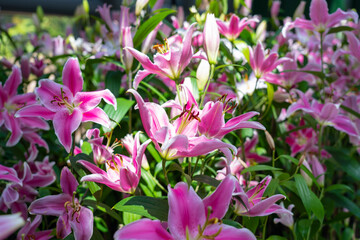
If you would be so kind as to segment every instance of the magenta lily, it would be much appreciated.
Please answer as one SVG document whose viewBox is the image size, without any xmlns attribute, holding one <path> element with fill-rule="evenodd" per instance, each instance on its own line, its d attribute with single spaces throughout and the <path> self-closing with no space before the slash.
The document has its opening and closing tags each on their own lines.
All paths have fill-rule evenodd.
<svg viewBox="0 0 360 240">
<path fill-rule="evenodd" d="M 15 64 L 12 69 L 12 73 L 5 82 L 4 87 L 0 82 L 0 128 L 3 124 L 11 133 L 11 135 L 5 146 L 13 146 L 17 144 L 20 140 L 23 134 L 23 127 L 27 125 L 27 128 L 36 129 L 41 129 L 48 130 L 49 128 L 48 124 L 37 116 L 18 118 L 18 119 L 14 117 L 16 111 L 25 106 L 30 105 L 36 103 L 36 95 L 33 93 L 28 93 L 17 95 L 17 89 L 22 81 L 21 73 L 19 68 Z"/>
<path fill-rule="evenodd" d="M 56 233 L 58 238 L 64 238 L 71 233 L 71 228 L 73 229 L 75 238 L 77 240 L 85 240 L 90 239 L 93 233 L 93 214 L 91 210 L 80 205 L 79 201 L 74 195 L 79 184 L 68 168 L 64 167 L 61 173 L 60 179 L 60 183 L 63 193 L 56 195 L 51 195 L 35 200 L 29 207 L 29 211 L 31 214 L 44 215 L 50 215 L 59 217 L 56 228 Z"/>
<path fill-rule="evenodd" d="M 245 17 L 240 20 L 240 19 L 237 15 L 233 14 L 232 14 L 229 21 L 227 22 L 226 22 L 219 20 L 216 21 L 218 26 L 219 32 L 226 37 L 229 41 L 233 41 L 236 40 L 243 30 L 249 25 L 249 24 L 260 21 L 257 19 L 249 19 Z"/>
<path fill-rule="evenodd" d="M 25 222 L 20 213 L 15 213 L 17 214 L 5 215 L 1 215 L 0 218 L 0 239 L 5 239 L 9 236 L 19 228 L 25 224 Z"/>
<path fill-rule="evenodd" d="M 283 30 L 284 34 L 288 29 L 296 27 L 296 28 L 300 28 L 318 32 L 323 33 L 327 31 L 331 28 L 339 24 L 342 20 L 346 20 L 349 18 L 353 19 L 357 24 L 358 18 L 358 14 L 354 11 L 343 12 L 340 8 L 334 13 L 330 14 L 329 13 L 328 5 L 326 0 L 312 0 L 310 6 L 310 16 L 311 20 L 306 20 L 301 18 L 297 18 L 294 22 L 286 24 Z"/>
<path fill-rule="evenodd" d="M 234 106 L 228 101 L 226 102 L 218 101 L 216 102 L 207 102 L 202 112 L 199 116 L 201 120 L 199 124 L 199 132 L 204 135 L 208 137 L 213 137 L 221 139 L 227 134 L 235 130 L 243 128 L 251 128 L 265 130 L 264 126 L 258 122 L 252 121 L 246 121 L 260 113 L 254 112 L 249 112 L 236 117 L 231 119 L 225 123 L 224 114 Z"/>
<path fill-rule="evenodd" d="M 25 226 L 21 229 L 19 231 L 17 235 L 17 239 L 20 240 L 26 239 L 47 240 L 53 238 L 53 237 L 51 234 L 52 230 L 48 230 L 36 232 L 36 230 L 39 226 L 40 225 L 42 220 L 42 216 L 41 215 L 37 215 L 33 220 L 32 223 L 29 217 L 27 220 Z"/>
<path fill-rule="evenodd" d="M 337 130 L 344 132 L 352 136 L 357 136 L 357 131 L 355 125 L 350 119 L 350 118 L 346 116 L 341 114 L 338 106 L 333 103 L 329 102 L 322 104 L 313 98 L 310 104 L 310 100 L 302 91 L 296 90 L 295 92 L 299 95 L 300 99 L 296 102 L 290 105 L 287 111 L 287 115 L 289 116 L 296 111 L 301 110 L 309 114 L 317 120 L 320 124 L 333 126 Z"/>
<path fill-rule="evenodd" d="M 168 225 L 170 233 L 166 231 L 158 220 L 141 219 L 126 226 L 118 230 L 113 237 L 117 240 L 120 239 L 124 240 L 128 239 L 137 240 L 148 240 L 152 239 L 167 240 L 200 239 L 231 240 L 239 239 L 248 240 L 256 240 L 255 236 L 249 230 L 244 228 L 240 229 L 235 228 L 228 225 L 222 224 L 220 220 L 224 217 L 228 209 L 232 196 L 236 180 L 231 176 L 227 176 L 217 188 L 213 194 L 203 199 L 198 196 L 192 187 L 183 182 L 178 183 L 173 189 L 168 187 L 169 192 L 168 197 L 169 206 Z"/>
<path fill-rule="evenodd" d="M 143 158 L 145 150 L 147 146 L 151 140 L 146 141 L 140 147 L 139 137 L 141 132 L 138 132 L 135 137 L 133 148 L 133 153 L 131 158 L 123 155 L 114 155 L 109 159 L 107 159 L 106 166 L 106 171 L 103 170 L 88 162 L 83 160 L 79 160 L 78 162 L 88 169 L 92 174 L 82 177 L 81 181 L 91 181 L 100 183 L 104 184 L 113 189 L 117 191 L 129 193 L 133 193 L 136 189 L 141 177 L 141 162 Z"/>
<path fill-rule="evenodd" d="M 72 139 L 71 135 L 79 126 L 81 122 L 86 122 L 91 121 L 105 126 L 109 126 L 110 122 L 109 118 L 103 110 L 97 106 L 103 98 L 108 104 L 113 105 L 116 111 L 117 103 L 115 97 L 109 90 L 103 90 L 91 92 L 81 92 L 83 85 L 83 79 L 81 75 L 80 66 L 78 60 L 75 58 L 70 58 L 66 63 L 63 70 L 63 85 L 54 82 L 48 79 L 43 79 L 39 81 L 40 87 L 36 88 L 36 93 L 42 104 L 36 104 L 23 108 L 16 113 L 16 117 L 28 117 L 39 116 L 47 120 L 52 120 L 56 134 L 61 144 L 63 145 L 67 152 L 70 152 L 72 144 Z"/>
<path fill-rule="evenodd" d="M 284 57 L 279 59 L 278 53 L 274 52 L 272 52 L 267 56 L 265 55 L 265 51 L 263 46 L 261 42 L 258 42 L 258 43 L 254 49 L 254 51 L 249 45 L 249 63 L 254 72 L 256 78 L 258 79 L 263 78 L 261 79 L 267 80 L 267 75 L 271 76 L 272 74 L 271 72 L 279 65 L 287 61 L 291 61 L 291 59 Z"/>
<path fill-rule="evenodd" d="M 273 213 L 288 213 L 292 215 L 290 211 L 274 203 L 277 201 L 286 197 L 280 194 L 274 195 L 268 198 L 264 199 L 263 195 L 272 178 L 268 176 L 262 180 L 259 184 L 251 189 L 245 193 L 245 192 L 238 182 L 237 182 L 235 191 L 235 195 L 241 198 L 241 201 L 235 198 L 235 213 L 239 215 L 243 215 L 252 217 L 257 216 L 265 216 L 269 215 Z"/>
<path fill-rule="evenodd" d="M 137 106 L 139 109 L 144 128 L 147 134 L 152 141 L 162 157 L 167 160 L 170 160 L 182 157 L 190 157 L 203 155 L 218 149 L 227 152 L 231 149 L 236 153 L 236 149 L 233 145 L 225 143 L 215 138 L 210 139 L 204 136 L 197 136 L 199 118 L 198 117 L 198 112 L 193 107 L 189 109 L 184 108 L 183 112 L 179 116 L 173 123 L 171 123 L 163 107 L 155 103 L 145 102 L 139 94 L 134 89 L 127 90 L 134 95 L 137 102 Z"/>
<path fill-rule="evenodd" d="M 133 86 L 136 90 L 141 81 L 150 74 L 156 74 L 161 77 L 168 78 L 177 82 L 179 81 L 181 74 L 189 63 L 193 56 L 193 51 L 191 45 L 192 36 L 194 29 L 194 23 L 188 29 L 184 37 L 182 44 L 180 48 L 174 48 L 165 43 L 165 45 L 155 45 L 154 47 L 158 52 L 154 57 L 154 64 L 150 61 L 149 57 L 135 49 L 130 47 L 124 48 L 131 53 L 141 64 L 145 70 L 138 71 L 134 79 Z"/>
</svg>

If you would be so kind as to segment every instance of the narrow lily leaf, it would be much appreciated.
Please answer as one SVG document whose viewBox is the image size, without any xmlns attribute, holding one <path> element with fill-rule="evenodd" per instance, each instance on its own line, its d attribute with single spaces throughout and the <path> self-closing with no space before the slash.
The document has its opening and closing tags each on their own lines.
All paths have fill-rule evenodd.
<svg viewBox="0 0 360 240">
<path fill-rule="evenodd" d="M 317 179 L 314 176 L 310 170 L 303 165 L 300 166 L 301 170 L 302 170 L 311 178 L 313 182 L 318 188 L 319 189 L 320 189 L 320 185 L 317 183 Z M 283 155 L 279 156 L 279 158 L 283 158 L 287 159 L 291 161 L 296 165 L 298 165 L 299 161 L 299 160 L 295 158 L 288 155 Z"/>
<path fill-rule="evenodd" d="M 347 152 L 342 149 L 336 149 L 328 147 L 324 147 L 332 156 L 335 160 L 337 164 L 341 168 L 352 177 L 358 181 L 360 181 L 360 163 L 350 156 Z"/>
<path fill-rule="evenodd" d="M 113 208 L 119 211 L 123 212 L 127 212 L 140 215 L 149 218 L 154 219 L 158 219 L 162 221 L 167 221 L 168 209 L 169 209 L 167 201 L 161 199 L 143 196 L 135 196 L 133 197 L 129 197 L 122 200 L 116 204 Z"/>
<path fill-rule="evenodd" d="M 109 131 L 117 126 L 125 115 L 127 113 L 134 103 L 134 101 L 125 99 L 126 98 L 117 98 L 117 110 L 116 112 L 112 105 L 107 104 L 104 108 L 105 114 L 106 112 L 111 121 L 111 129 L 109 129 L 105 127 L 103 127 L 104 132 L 109 132 Z"/>
<path fill-rule="evenodd" d="M 217 187 L 220 183 L 220 181 L 216 180 L 217 179 L 211 177 L 207 175 L 197 175 L 193 177 L 193 181 L 194 180 L 198 182 L 202 182 L 214 187 Z"/>
<path fill-rule="evenodd" d="M 110 90 L 114 95 L 116 97 L 118 97 L 121 84 L 121 79 L 123 75 L 123 73 L 119 71 L 110 71 L 108 72 L 107 72 L 105 80 L 105 88 Z"/>
<path fill-rule="evenodd" d="M 273 235 L 268 238 L 265 240 L 286 240 L 287 238 L 277 235 Z"/>
<path fill-rule="evenodd" d="M 138 220 L 141 219 L 141 215 L 131 213 L 127 212 L 124 212 L 123 215 L 123 221 L 125 225 L 129 224 Z"/>
<path fill-rule="evenodd" d="M 311 212 L 315 213 L 314 214 L 319 220 L 321 222 L 323 221 L 325 213 L 324 208 L 321 202 L 313 192 L 309 190 L 305 180 L 301 175 L 297 174 L 295 176 L 295 183 L 300 197 L 309 216 L 311 216 Z"/>
<path fill-rule="evenodd" d="M 122 219 L 118 213 L 117 213 L 113 210 L 107 205 L 103 203 L 94 201 L 95 200 L 88 199 L 84 199 L 82 203 L 83 205 L 90 206 L 103 212 L 106 213 L 121 223 Z"/>
<path fill-rule="evenodd" d="M 353 31 L 354 29 L 354 28 L 347 26 L 338 26 L 340 27 L 336 27 L 330 28 L 330 29 L 327 33 L 327 34 L 331 34 L 340 32 L 349 31 Z"/>
<path fill-rule="evenodd" d="M 360 119 L 360 113 L 357 112 L 352 109 L 347 107 L 343 105 L 341 105 L 340 108 L 341 108 L 347 112 L 351 114 Z"/>
<path fill-rule="evenodd" d="M 248 172 L 263 171 L 279 171 L 283 170 L 280 168 L 276 168 L 271 166 L 263 165 L 255 165 L 257 166 L 252 166 L 245 169 L 240 173 L 243 174 Z"/>
<path fill-rule="evenodd" d="M 333 191 L 338 192 L 338 191 L 343 192 L 354 192 L 354 190 L 350 187 L 348 185 L 342 184 L 335 184 L 330 186 L 325 189 L 325 192 Z"/>
<path fill-rule="evenodd" d="M 161 157 L 158 152 L 155 148 L 153 144 L 151 143 L 150 143 L 147 148 L 147 150 L 157 162 L 161 162 L 162 161 Z M 140 134 L 140 140 L 142 143 L 146 141 L 147 140 L 149 139 L 143 134 Z"/>
<path fill-rule="evenodd" d="M 159 98 L 160 99 L 162 99 L 165 103 L 167 100 L 162 93 L 155 88 L 149 84 L 143 81 L 142 80 L 140 84 L 144 85 L 147 88 L 151 90 L 151 92 L 155 93 Z"/>
<path fill-rule="evenodd" d="M 337 205 L 343 208 L 345 208 L 347 209 L 353 214 L 359 218 L 360 218 L 360 210 L 359 206 L 356 205 L 353 200 L 348 199 L 348 198 L 338 194 L 332 193 L 327 193 L 327 195 L 331 197 L 332 201 L 333 199 Z"/>
<path fill-rule="evenodd" d="M 160 9 L 158 10 L 153 12 L 154 15 L 150 18 L 144 22 L 140 24 L 140 26 L 136 32 L 136 33 L 133 39 L 134 47 L 135 48 L 139 47 L 144 40 L 152 30 L 154 30 L 157 25 L 166 17 L 171 14 L 176 13 L 176 11 L 175 10 L 167 9 Z"/>
</svg>

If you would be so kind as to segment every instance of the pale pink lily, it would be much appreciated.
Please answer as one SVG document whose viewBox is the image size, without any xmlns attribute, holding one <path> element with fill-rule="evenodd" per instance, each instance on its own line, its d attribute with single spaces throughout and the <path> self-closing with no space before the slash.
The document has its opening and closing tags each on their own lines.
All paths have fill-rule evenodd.
<svg viewBox="0 0 360 240">
<path fill-rule="evenodd" d="M 86 240 L 90 239 L 93 233 L 93 214 L 91 210 L 80 205 L 79 201 L 74 195 L 79 184 L 68 168 L 64 167 L 61 173 L 60 179 L 60 183 L 63 193 L 56 195 L 51 195 L 35 200 L 29 207 L 29 211 L 31 214 L 42 215 L 50 215 L 59 217 L 56 228 L 56 233 L 58 238 L 64 238 L 71 233 L 71 228 L 73 229 L 75 238 L 77 240 Z"/>
<path fill-rule="evenodd" d="M 275 224 L 280 223 L 290 228 L 290 229 L 294 229 L 293 228 L 294 223 L 293 214 L 285 213 L 279 213 L 277 214 L 279 218 L 274 218 L 274 222 Z M 290 204 L 287 209 L 290 213 L 295 206 L 294 204 Z M 280 204 L 281 207 L 284 207 L 284 203 L 282 201 Z"/>
<path fill-rule="evenodd" d="M 241 201 L 235 198 L 235 213 L 239 215 L 243 215 L 252 217 L 257 216 L 265 216 L 269 215 L 273 213 L 288 213 L 292 215 L 290 211 L 274 203 L 277 201 L 286 197 L 280 194 L 274 195 L 268 198 L 264 199 L 263 195 L 272 178 L 268 176 L 262 180 L 258 185 L 245 192 L 238 182 L 237 182 L 235 191 L 234 195 L 238 196 L 241 200 Z"/>
<path fill-rule="evenodd" d="M 296 102 L 290 105 L 287 111 L 287 115 L 289 116 L 297 110 L 301 110 L 309 114 L 317 120 L 320 124 L 333 126 L 337 130 L 344 132 L 354 137 L 357 133 L 354 123 L 350 119 L 350 118 L 346 116 L 341 114 L 338 106 L 333 103 L 329 102 L 322 104 L 313 98 L 310 104 L 310 100 L 302 91 L 296 90 L 295 92 L 299 95 L 300 99 Z"/>
<path fill-rule="evenodd" d="M 208 137 L 212 137 L 216 138 L 221 139 L 227 134 L 235 130 L 243 128 L 251 128 L 265 130 L 264 126 L 258 122 L 252 121 L 247 121 L 251 118 L 259 114 L 260 113 L 254 112 L 249 112 L 233 118 L 228 120 L 225 124 L 224 115 L 230 108 L 235 107 L 228 101 L 226 102 L 218 101 L 216 102 L 207 102 L 199 117 L 200 117 L 201 121 L 198 127 L 200 133 Z"/>
<path fill-rule="evenodd" d="M 128 134 L 123 138 L 122 137 L 121 142 L 122 144 L 130 155 L 132 156 L 135 154 L 134 149 L 135 144 L 139 145 L 140 144 L 136 142 L 136 137 L 135 140 L 132 134 Z M 145 169 L 145 170 L 149 170 L 149 164 L 145 154 L 144 154 L 142 159 L 141 162 L 141 167 Z"/>
<path fill-rule="evenodd" d="M 20 240 L 34 239 L 39 240 L 47 240 L 53 238 L 53 236 L 51 234 L 52 230 L 38 231 L 37 233 L 36 230 L 39 226 L 40 225 L 42 220 L 42 216 L 41 215 L 37 215 L 33 220 L 32 223 L 30 218 L 27 219 L 26 222 L 25 226 L 21 229 L 19 231 L 17 235 L 17 239 Z"/>
<path fill-rule="evenodd" d="M 23 134 L 23 126 L 31 127 L 33 129 L 41 129 L 48 130 L 49 128 L 48 124 L 43 120 L 37 116 L 18 118 L 14 117 L 16 111 L 25 106 L 30 105 L 36 103 L 36 95 L 33 93 L 28 93 L 17 95 L 17 89 L 22 81 L 21 73 L 19 68 L 14 64 L 11 74 L 6 81 L 4 85 L 0 84 L 0 128 L 3 124 L 11 133 L 11 135 L 8 141 L 7 140 L 6 146 L 13 146 L 18 143 L 21 138 Z"/>
<path fill-rule="evenodd" d="M 149 57 L 135 49 L 130 47 L 124 48 L 128 51 L 140 62 L 144 69 L 145 70 L 138 71 L 134 79 L 133 86 L 136 90 L 141 81 L 150 74 L 156 74 L 161 77 L 168 78 L 177 82 L 179 81 L 181 74 L 189 63 L 193 56 L 193 51 L 191 45 L 192 36 L 194 29 L 194 23 L 188 29 L 183 39 L 182 45 L 178 48 L 170 47 L 165 41 L 165 45 L 155 45 L 154 48 L 159 51 L 154 57 L 154 64 L 150 61 Z"/>
<path fill-rule="evenodd" d="M 113 237 L 117 240 L 141 240 L 148 240 L 152 239 L 167 240 L 200 239 L 231 240 L 239 239 L 248 240 L 256 240 L 255 236 L 246 228 L 239 229 L 223 224 L 219 220 L 223 218 L 228 209 L 230 203 L 236 180 L 232 176 L 228 176 L 222 181 L 213 194 L 203 199 L 198 196 L 192 187 L 183 182 L 178 183 L 173 189 L 168 187 L 169 192 L 168 197 L 169 206 L 168 225 L 170 233 L 166 231 L 158 220 L 142 219 L 125 226 L 117 231 Z"/>
<path fill-rule="evenodd" d="M 163 107 L 155 103 L 149 102 L 145 103 L 141 96 L 134 90 L 132 89 L 127 90 L 135 96 L 145 131 L 154 144 L 156 148 L 164 159 L 170 160 L 182 157 L 189 157 L 203 155 L 218 149 L 228 152 L 230 148 L 236 153 L 236 149 L 233 145 L 225 143 L 215 138 L 210 139 L 204 136 L 197 136 L 199 117 L 198 119 L 199 112 L 193 108 L 188 109 L 184 108 L 183 111 L 173 123 L 171 123 Z"/>
<path fill-rule="evenodd" d="M 350 52 L 345 52 L 348 53 L 349 53 L 355 57 L 360 63 L 360 40 L 356 37 L 354 33 L 350 32 L 346 32 L 347 39 L 349 44 L 349 48 Z M 343 52 L 339 53 L 342 54 L 342 53 Z"/>
<path fill-rule="evenodd" d="M 264 48 L 261 42 L 258 42 L 258 43 L 254 49 L 252 49 L 249 45 L 249 63 L 255 74 L 255 77 L 258 79 L 263 78 L 261 79 L 267 80 L 267 76 L 271 76 L 273 70 L 279 65 L 285 62 L 286 61 L 291 61 L 291 59 L 285 57 L 278 59 L 279 56 L 277 52 L 270 52 L 268 56 L 266 56 Z"/>
<path fill-rule="evenodd" d="M 9 236 L 19 228 L 25 224 L 25 222 L 20 213 L 15 213 L 17 214 L 5 215 L 1 215 L 0 218 L 0 238 L 1 240 L 5 239 Z"/>
<path fill-rule="evenodd" d="M 117 191 L 128 193 L 133 193 L 136 189 L 141 177 L 141 162 L 143 158 L 145 150 L 147 146 L 151 140 L 149 140 L 140 145 L 139 138 L 140 132 L 138 132 L 135 137 L 134 142 L 132 153 L 133 153 L 131 158 L 123 155 L 114 155 L 109 159 L 107 159 L 106 165 L 106 171 L 99 168 L 87 161 L 79 160 L 78 162 L 88 169 L 92 174 L 82 177 L 81 181 L 91 181 L 100 183 L 104 184 L 113 189 Z"/>
<path fill-rule="evenodd" d="M 327 31 L 331 28 L 339 24 L 342 20 L 346 20 L 350 17 L 356 24 L 358 20 L 358 14 L 354 11 L 343 12 L 339 7 L 335 13 L 329 14 L 328 4 L 326 0 L 312 0 L 310 6 L 310 16 L 311 20 L 306 20 L 301 18 L 297 18 L 294 22 L 286 24 L 283 30 L 284 36 L 288 29 L 294 28 L 300 28 L 318 32 L 323 33 Z"/>
<path fill-rule="evenodd" d="M 229 21 L 227 22 L 226 22 L 219 20 L 216 21 L 220 33 L 225 36 L 228 40 L 233 41 L 238 38 L 238 37 L 241 33 L 250 23 L 257 22 L 260 20 L 256 19 L 249 19 L 245 17 L 240 20 L 240 19 L 237 15 L 233 14 L 232 14 Z"/>
<path fill-rule="evenodd" d="M 104 90 L 89 92 L 81 92 L 83 85 L 83 79 L 81 75 L 80 66 L 78 60 L 75 58 L 70 58 L 66 63 L 63 70 L 63 85 L 54 82 L 48 79 L 43 79 L 39 81 L 40 87 L 36 88 L 36 93 L 42 104 L 36 104 L 23 108 L 16 113 L 16 117 L 28 117 L 39 116 L 47 120 L 52 120 L 56 134 L 60 142 L 69 153 L 72 145 L 72 139 L 71 135 L 79 126 L 81 122 L 86 122 L 91 121 L 105 126 L 109 126 L 110 120 L 104 111 L 100 108 L 96 106 L 100 103 L 101 99 L 104 99 L 106 103 L 113 105 L 116 111 L 117 103 L 115 97 L 108 89 Z"/>
</svg>

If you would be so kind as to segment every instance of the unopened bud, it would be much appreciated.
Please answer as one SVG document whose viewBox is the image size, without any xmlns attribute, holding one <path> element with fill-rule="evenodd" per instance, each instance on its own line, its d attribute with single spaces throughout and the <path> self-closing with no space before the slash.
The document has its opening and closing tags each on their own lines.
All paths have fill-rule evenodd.
<svg viewBox="0 0 360 240">
<path fill-rule="evenodd" d="M 142 10 L 146 5 L 149 1 L 150 0 L 137 0 L 136 3 L 135 12 L 136 16 L 139 16 Z"/>
<path fill-rule="evenodd" d="M 306 158 L 305 155 L 302 155 L 298 163 L 299 168 L 303 163 Z"/>
<path fill-rule="evenodd" d="M 208 60 L 210 64 L 216 64 L 217 62 L 217 58 L 219 49 L 220 41 L 220 37 L 217 23 L 214 14 L 207 14 L 206 21 L 204 26 L 203 35 L 204 42 L 203 45 L 207 55 Z"/>
<path fill-rule="evenodd" d="M 265 133 L 266 139 L 270 147 L 274 152 L 275 149 L 275 144 L 273 139 L 269 132 L 266 130 L 265 129 Z"/>
<path fill-rule="evenodd" d="M 205 60 L 201 60 L 196 72 L 197 84 L 199 91 L 201 91 L 204 89 L 209 77 L 210 71 L 210 66 L 209 62 Z"/>
</svg>

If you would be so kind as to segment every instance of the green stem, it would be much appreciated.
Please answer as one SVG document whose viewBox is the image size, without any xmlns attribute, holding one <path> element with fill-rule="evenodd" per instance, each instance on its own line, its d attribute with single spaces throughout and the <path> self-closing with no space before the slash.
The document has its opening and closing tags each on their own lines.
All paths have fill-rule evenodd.
<svg viewBox="0 0 360 240">
<path fill-rule="evenodd" d="M 322 136 L 324 127 L 323 124 L 320 124 L 320 128 L 318 138 L 318 160 L 321 161 L 321 157 L 322 143 Z"/>
<path fill-rule="evenodd" d="M 201 101 L 199 107 L 201 109 L 203 105 L 204 99 L 207 92 L 208 86 L 209 88 L 210 81 L 213 77 L 215 69 L 215 65 L 213 64 L 211 64 L 211 68 L 209 77 L 206 84 L 205 91 L 204 90 L 203 94 L 201 98 Z"/>
<path fill-rule="evenodd" d="M 266 232 L 266 228 L 268 217 L 269 216 L 266 216 L 263 229 L 263 240 L 265 240 Z"/>
<path fill-rule="evenodd" d="M 150 170 L 147 170 L 147 171 L 151 177 L 152 179 L 158 187 L 166 193 L 167 193 L 167 191 L 158 181 L 151 173 Z"/>
<path fill-rule="evenodd" d="M 176 81 L 176 89 L 178 97 L 179 103 L 182 107 L 182 105 L 180 93 L 180 87 L 178 83 L 178 81 Z"/>
<path fill-rule="evenodd" d="M 129 117 L 128 122 L 129 134 L 133 133 L 132 132 L 132 108 L 130 108 L 129 111 Z M 128 89 L 131 89 L 132 78 L 132 74 L 131 69 L 128 73 Z M 130 94 L 130 101 L 132 101 L 132 94 Z"/>
<path fill-rule="evenodd" d="M 164 158 L 162 161 L 162 166 L 165 180 L 167 185 L 169 185 L 169 182 L 166 169 L 166 161 Z"/>
</svg>

